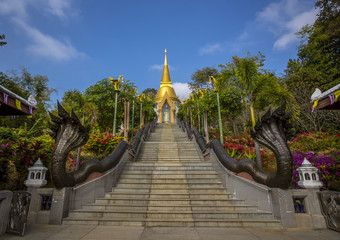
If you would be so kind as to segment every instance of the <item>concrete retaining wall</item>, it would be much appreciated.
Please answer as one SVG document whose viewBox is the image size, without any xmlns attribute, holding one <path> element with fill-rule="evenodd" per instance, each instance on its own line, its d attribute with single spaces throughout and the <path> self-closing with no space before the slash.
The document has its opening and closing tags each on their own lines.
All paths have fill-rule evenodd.
<svg viewBox="0 0 340 240">
<path fill-rule="evenodd" d="M 252 205 L 257 205 L 260 211 L 265 211 L 272 212 L 275 218 L 281 220 L 282 226 L 286 228 L 304 228 L 323 229 L 327 228 L 324 216 L 322 215 L 318 195 L 319 189 L 287 189 L 271 188 L 238 176 L 224 167 L 217 158 L 212 149 L 211 148 L 205 158 L 206 159 L 212 162 L 219 176 L 222 183 L 228 192 L 234 193 L 235 197 L 239 199 L 245 200 L 246 203 Z M 305 209 L 305 213 L 295 213 L 293 198 L 303 198 Z"/>
<path fill-rule="evenodd" d="M 4 233 L 5 233 L 9 219 L 9 216 L 11 208 L 11 203 L 13 195 L 13 192 L 6 190 L 2 190 L 4 191 L 0 191 L 0 235 Z"/>
</svg>

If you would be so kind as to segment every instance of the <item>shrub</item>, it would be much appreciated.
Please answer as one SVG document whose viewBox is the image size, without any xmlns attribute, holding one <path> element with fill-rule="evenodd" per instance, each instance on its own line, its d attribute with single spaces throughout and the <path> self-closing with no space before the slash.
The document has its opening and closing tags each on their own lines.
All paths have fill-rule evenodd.
<svg viewBox="0 0 340 240">
<path fill-rule="evenodd" d="M 26 136 L 27 130 L 23 129 L 13 129 L 1 127 L 0 128 L 0 189 L 14 190 L 25 189 L 24 182 L 27 179 L 28 169 L 39 157 L 46 168 L 50 168 L 50 162 L 54 149 L 55 142 L 46 132 L 42 132 L 40 136 L 32 138 Z M 90 134 L 90 140 L 84 145 L 82 154 L 80 164 L 88 159 L 95 158 L 100 160 L 113 151 L 122 138 L 120 137 L 113 136 L 105 132 L 106 133 L 96 133 Z M 76 164 L 76 151 L 74 151 L 69 154 L 69 158 L 66 167 L 67 171 L 71 171 L 75 170 Z M 46 179 L 50 185 L 50 178 L 49 171 L 47 171 Z"/>
<path fill-rule="evenodd" d="M 312 133 L 300 133 L 293 140 L 288 142 L 292 153 L 294 166 L 294 170 L 293 187 L 298 187 L 297 182 L 299 181 L 296 168 L 300 167 L 305 156 L 313 165 L 319 169 L 319 176 L 324 185 L 324 187 L 339 190 L 337 186 L 339 185 L 340 181 L 340 154 L 338 147 L 340 144 L 340 135 L 331 135 L 325 132 Z M 243 137 L 239 138 L 225 138 L 224 147 L 230 156 L 238 160 L 244 158 L 248 158 L 255 161 L 256 157 L 253 140 L 250 137 L 248 133 L 245 133 Z M 276 160 L 274 155 L 268 148 L 261 147 L 262 163 L 264 170 L 275 172 L 276 170 Z"/>
</svg>

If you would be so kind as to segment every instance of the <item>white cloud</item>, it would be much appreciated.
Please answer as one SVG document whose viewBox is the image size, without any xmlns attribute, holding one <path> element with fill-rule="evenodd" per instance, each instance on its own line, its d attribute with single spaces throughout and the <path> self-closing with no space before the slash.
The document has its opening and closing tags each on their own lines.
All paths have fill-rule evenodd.
<svg viewBox="0 0 340 240">
<path fill-rule="evenodd" d="M 67 0 L 48 0 L 47 2 L 45 1 L 47 5 L 46 8 L 48 12 L 62 19 L 67 19 L 69 15 L 70 16 L 73 15 L 72 12 L 74 13 L 74 9 L 71 8 L 71 2 L 73 1 Z"/>
<path fill-rule="evenodd" d="M 274 49 L 284 49 L 290 44 L 299 40 L 295 34 L 295 33 L 301 29 L 304 25 L 313 24 L 316 18 L 317 11 L 311 2 L 303 0 L 282 0 L 277 2 L 270 4 L 266 7 L 261 12 L 257 13 L 256 22 L 262 27 L 267 30 L 272 32 L 277 38 L 274 44 Z"/>
<path fill-rule="evenodd" d="M 211 43 L 213 44 L 208 44 L 204 46 L 199 49 L 199 55 L 213 54 L 218 52 L 222 52 L 223 51 L 223 47 L 221 43 Z"/>
<path fill-rule="evenodd" d="M 159 71 L 163 70 L 163 66 L 165 65 L 162 64 L 154 64 L 150 66 L 149 69 L 150 70 L 155 70 Z"/>
<path fill-rule="evenodd" d="M 312 9 L 312 10 L 305 12 L 302 13 L 293 18 L 293 19 L 285 24 L 285 28 L 287 32 L 286 34 L 282 35 L 279 39 L 275 41 L 274 45 L 274 49 L 284 49 L 291 43 L 297 41 L 297 37 L 295 33 L 301 29 L 305 25 L 314 23 L 314 22 L 316 18 L 317 11 L 316 9 Z"/>
<path fill-rule="evenodd" d="M 149 70 L 154 71 L 152 70 L 161 71 L 164 69 L 164 64 L 154 64 L 150 66 L 149 69 Z M 169 70 L 175 70 L 175 68 L 170 65 L 168 65 Z"/>
<path fill-rule="evenodd" d="M 31 40 L 32 44 L 27 47 L 28 51 L 33 54 L 41 56 L 47 58 L 59 61 L 67 61 L 74 58 L 85 56 L 85 54 L 77 51 L 68 41 L 62 42 L 48 35 L 44 34 L 37 29 L 30 26 L 20 20 L 16 20 L 16 23 L 24 30 L 26 34 Z"/>
<path fill-rule="evenodd" d="M 33 7 L 45 14 L 47 13 L 53 16 L 56 16 L 60 19 L 65 20 L 70 16 L 74 16 L 77 11 L 71 8 L 72 0 L 0 0 L 0 15 L 8 16 L 14 24 L 26 33 L 28 40 L 24 42 L 31 43 L 31 44 L 27 46 L 27 50 L 32 54 L 59 61 L 65 61 L 86 55 L 76 50 L 69 41 L 61 41 L 56 39 L 49 35 L 45 34 L 39 30 L 33 27 L 29 20 L 30 20 L 28 6 Z"/>
<path fill-rule="evenodd" d="M 71 7 L 72 0 L 0 0 L 0 14 L 5 15 L 10 15 L 18 19 L 25 19 L 28 15 L 27 7 L 30 6 L 36 8 L 38 11 L 50 14 L 56 16 L 61 19 L 66 19 L 70 16 L 74 16 L 77 11 Z"/>
<path fill-rule="evenodd" d="M 0 0 L 0 14 L 3 15 L 11 15 L 17 17 L 23 18 L 27 17 L 26 7 L 28 2 L 29 1 L 17 0 Z"/>
<path fill-rule="evenodd" d="M 188 83 L 186 83 L 174 82 L 173 84 L 172 82 L 173 90 L 174 88 L 176 94 L 180 100 L 183 100 L 184 98 L 188 98 L 190 93 L 191 93 L 191 89 L 190 91 Z"/>
</svg>

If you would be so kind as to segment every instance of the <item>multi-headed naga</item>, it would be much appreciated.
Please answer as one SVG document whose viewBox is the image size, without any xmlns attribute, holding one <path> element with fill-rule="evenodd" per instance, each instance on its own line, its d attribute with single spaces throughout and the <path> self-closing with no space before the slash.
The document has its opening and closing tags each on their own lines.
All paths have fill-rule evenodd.
<svg viewBox="0 0 340 240">
<path fill-rule="evenodd" d="M 285 103 L 273 112 L 272 113 L 270 108 L 263 117 L 259 119 L 253 130 L 251 130 L 251 135 L 253 139 L 271 150 L 275 154 L 277 166 L 277 172 L 269 172 L 262 169 L 251 159 L 243 159 L 239 161 L 233 159 L 226 151 L 216 138 L 207 145 L 214 150 L 214 152 L 224 167 L 236 173 L 245 172 L 249 173 L 255 181 L 270 187 L 276 187 L 285 189 L 289 187 L 293 176 L 293 160 L 287 141 L 292 134 L 291 130 L 294 124 L 288 122 L 292 116 L 292 110 L 288 113 L 285 112 L 286 105 Z"/>
<path fill-rule="evenodd" d="M 69 152 L 76 148 L 80 147 L 86 143 L 89 137 L 87 130 L 82 126 L 76 114 L 72 111 L 70 116 L 58 101 L 58 117 L 50 113 L 51 119 L 54 124 L 50 123 L 50 127 L 52 131 L 50 134 L 55 140 L 55 149 L 51 161 L 51 175 L 53 183 L 56 188 L 69 187 L 75 186 L 77 184 L 85 181 L 92 172 L 104 172 L 114 167 L 118 164 L 120 159 L 130 144 L 122 140 L 111 154 L 101 161 L 94 159 L 88 160 L 81 165 L 79 169 L 71 173 L 67 173 L 65 167 Z"/>
</svg>

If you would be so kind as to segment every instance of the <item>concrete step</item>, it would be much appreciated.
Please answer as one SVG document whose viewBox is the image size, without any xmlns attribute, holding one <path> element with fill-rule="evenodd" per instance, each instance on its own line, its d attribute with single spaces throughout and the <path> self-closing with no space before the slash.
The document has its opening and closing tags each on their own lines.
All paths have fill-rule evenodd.
<svg viewBox="0 0 340 240">
<path fill-rule="evenodd" d="M 212 182 L 204 183 L 196 183 L 198 184 L 193 183 L 189 184 L 190 186 L 186 185 L 188 184 L 182 184 L 186 182 L 174 183 L 171 181 L 167 183 L 166 182 L 158 183 L 157 182 L 157 186 L 158 188 L 167 189 L 173 189 L 171 188 L 179 189 L 181 188 L 186 189 L 196 189 L 202 189 L 217 188 L 222 186 L 222 184 L 217 182 L 217 183 Z M 141 183 L 135 179 L 132 179 L 135 181 L 127 182 L 119 182 L 117 185 L 118 188 L 145 188 L 150 189 L 152 184 L 151 181 L 148 183 Z"/>
<path fill-rule="evenodd" d="M 240 205 L 244 204 L 244 200 L 234 199 L 209 199 L 211 198 L 205 199 L 191 199 L 187 198 L 183 199 L 168 199 L 156 198 L 140 199 L 124 198 L 117 196 L 116 197 L 106 198 L 99 198 L 95 200 L 95 204 L 122 204 L 143 205 L 147 204 L 151 206 L 154 205 L 161 205 L 165 206 L 172 205 L 190 205 L 195 206 L 199 205 L 216 206 L 221 204 L 230 205 Z"/>
<path fill-rule="evenodd" d="M 233 199 L 234 194 L 220 193 L 196 193 L 198 194 L 185 192 L 181 193 L 177 192 L 169 193 L 160 193 L 153 191 L 152 191 L 148 193 L 107 193 L 105 194 L 105 198 L 116 198 L 114 197 L 133 199 L 147 199 L 149 198 L 150 200 L 155 199 L 185 199 L 183 198 L 190 199 Z"/>
<path fill-rule="evenodd" d="M 124 175 L 148 175 L 152 174 L 159 175 L 176 175 L 180 174 L 197 175 L 216 175 L 216 173 L 215 171 L 207 170 L 195 170 L 191 169 L 185 170 L 175 170 L 177 169 L 171 170 L 131 170 L 127 169 L 124 171 Z"/>
<path fill-rule="evenodd" d="M 171 205 L 167 206 L 161 205 L 151 205 L 125 204 L 118 205 L 120 204 L 85 204 L 83 207 L 84 210 L 102 210 L 125 211 L 166 211 L 164 210 L 171 211 L 190 211 L 194 212 L 199 211 L 204 212 L 204 211 L 209 213 L 218 211 L 241 212 L 253 212 L 257 211 L 257 207 L 250 205 L 241 205 L 237 206 L 229 205 L 209 206 L 201 205 L 194 206 L 186 205 Z"/>
<path fill-rule="evenodd" d="M 218 176 L 215 172 L 215 174 L 202 174 L 198 173 L 194 174 L 186 174 L 185 172 L 181 174 L 180 173 L 178 174 L 145 174 L 142 175 L 138 174 L 132 174 L 124 173 L 121 175 L 121 179 L 129 178 L 148 179 L 152 178 L 153 180 L 158 179 L 209 179 L 218 178 Z"/>
<path fill-rule="evenodd" d="M 114 226 L 128 226 L 141 227 L 145 226 L 145 220 L 144 218 L 140 219 L 134 218 L 127 219 L 117 218 L 67 218 L 63 219 L 63 224 L 68 225 L 76 225 L 74 224 L 83 225 L 95 225 Z"/>
<path fill-rule="evenodd" d="M 69 211 L 69 218 L 108 218 L 140 218 L 163 219 L 181 219 L 192 218 L 196 220 L 219 219 L 249 219 L 247 218 L 256 219 L 273 219 L 271 213 L 249 211 L 245 212 L 235 211 L 230 212 L 224 211 L 213 211 L 209 212 L 205 211 L 192 211 L 188 210 L 176 211 L 170 210 L 166 211 L 138 210 L 109 210 L 87 209 Z"/>
<path fill-rule="evenodd" d="M 175 227 L 242 227 L 255 228 L 259 227 L 264 228 L 282 228 L 279 222 L 280 221 L 267 219 L 268 220 L 254 219 L 204 219 L 206 220 L 182 219 L 174 221 L 172 219 L 162 219 L 161 221 L 158 219 L 146 219 L 146 226 L 151 227 L 164 227 L 168 226 Z"/>
<path fill-rule="evenodd" d="M 113 189 L 111 193 L 107 193 L 110 194 L 131 193 L 151 193 L 149 192 L 156 193 L 163 193 L 167 194 L 180 193 L 203 194 L 212 193 L 218 193 L 223 194 L 221 193 L 226 193 L 226 191 L 223 187 L 215 188 L 199 188 L 195 189 L 189 188 L 185 186 L 181 188 L 170 188 L 166 188 L 152 187 L 152 189 L 149 185 L 149 187 L 139 188 L 129 188 L 117 187 Z"/>
<path fill-rule="evenodd" d="M 63 220 L 63 224 L 90 224 L 120 226 L 147 226 L 152 227 L 156 226 L 199 227 L 264 227 L 281 228 L 279 221 L 275 220 L 272 213 L 258 211 L 258 206 L 248 205 L 241 199 L 234 199 L 234 195 L 227 192 L 210 162 L 204 162 L 194 142 L 188 140 L 185 133 L 175 125 L 169 124 L 158 124 L 156 129 L 144 142 L 136 162 L 128 162 L 117 184 L 110 193 L 106 193 L 105 197 L 96 199 L 93 204 L 85 204 L 82 209 L 71 211 L 68 218 Z"/>
<path fill-rule="evenodd" d="M 172 163 L 160 162 L 152 162 L 154 163 L 148 162 L 134 162 L 132 163 L 128 163 L 127 162 L 126 167 L 153 167 L 157 168 L 158 167 L 191 167 L 212 167 L 212 163 L 206 162 L 190 163 L 184 163 L 182 162 L 178 163 L 170 162 Z"/>
<path fill-rule="evenodd" d="M 155 184 L 172 184 L 170 183 L 179 184 L 179 183 L 186 184 L 194 184 L 192 185 L 201 184 L 220 183 L 221 183 L 218 178 L 189 178 L 191 179 L 183 178 L 176 178 L 178 179 L 172 178 L 161 178 L 155 179 L 157 178 L 151 179 L 152 175 L 148 177 L 150 178 L 129 178 L 125 177 L 120 179 L 118 183 L 118 184 L 123 183 L 136 183 Z"/>
<path fill-rule="evenodd" d="M 212 167 L 210 166 L 155 166 L 138 166 L 130 165 L 125 167 L 124 172 L 133 171 L 135 170 L 144 172 L 145 173 L 148 171 L 192 171 L 190 170 L 197 171 L 214 171 Z"/>
</svg>

